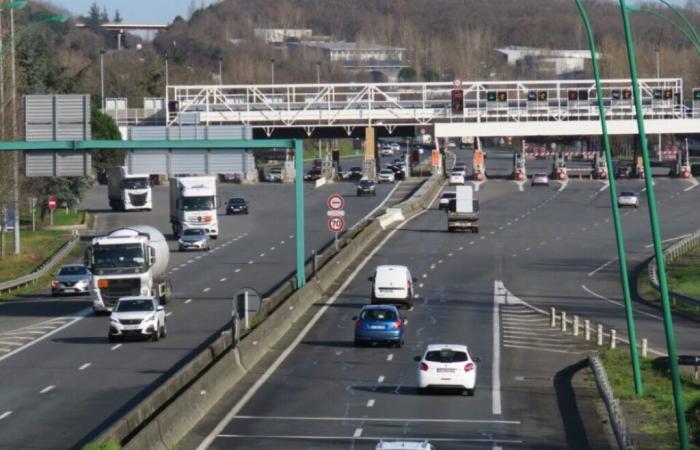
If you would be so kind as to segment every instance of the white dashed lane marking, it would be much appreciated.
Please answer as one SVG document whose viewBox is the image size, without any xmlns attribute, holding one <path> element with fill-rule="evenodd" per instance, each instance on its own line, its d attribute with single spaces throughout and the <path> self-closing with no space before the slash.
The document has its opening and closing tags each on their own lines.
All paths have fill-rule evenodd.
<svg viewBox="0 0 700 450">
<path fill-rule="evenodd" d="M 87 362 L 89 363 L 86 363 L 80 366 L 78 369 L 80 371 L 87 369 L 91 364 L 91 363 Z"/>
<path fill-rule="evenodd" d="M 122 344 L 117 344 L 111 348 L 112 351 L 116 350 L 122 346 Z"/>
<path fill-rule="evenodd" d="M 192 300 L 192 298 L 189 298 L 183 303 L 187 304 L 191 302 Z"/>
<path fill-rule="evenodd" d="M 55 385 L 49 385 L 40 391 L 40 394 L 44 394 L 49 392 L 55 388 Z"/>
<path fill-rule="evenodd" d="M 211 290 L 210 289 L 209 287 L 205 288 L 203 290 L 204 294 L 205 293 Z"/>
<path fill-rule="evenodd" d="M 372 408 L 374 406 L 375 402 L 375 400 L 373 399 L 369 399 L 367 402 L 366 406 L 369 408 Z"/>
<path fill-rule="evenodd" d="M 225 282 L 227 279 L 228 278 L 224 277 L 220 279 L 220 282 Z"/>
<path fill-rule="evenodd" d="M 387 356 L 387 361 L 392 361 L 394 356 L 393 353 L 388 355 Z"/>
<path fill-rule="evenodd" d="M 6 418 L 12 414 L 12 411 L 7 411 L 1 414 L 0 415 L 0 420 L 2 420 Z"/>
<path fill-rule="evenodd" d="M 173 313 L 174 312 L 169 312 L 165 314 L 165 317 L 170 317 Z"/>
<path fill-rule="evenodd" d="M 377 382 L 380 383 L 384 382 L 385 378 L 386 377 L 382 375 L 381 374 L 378 378 Z"/>
<path fill-rule="evenodd" d="M 362 428 L 356 428 L 353 435 L 353 438 L 360 438 L 362 434 L 363 430 Z"/>
<path fill-rule="evenodd" d="M 241 271 L 241 270 L 242 269 L 238 268 L 233 272 L 237 273 Z"/>
</svg>

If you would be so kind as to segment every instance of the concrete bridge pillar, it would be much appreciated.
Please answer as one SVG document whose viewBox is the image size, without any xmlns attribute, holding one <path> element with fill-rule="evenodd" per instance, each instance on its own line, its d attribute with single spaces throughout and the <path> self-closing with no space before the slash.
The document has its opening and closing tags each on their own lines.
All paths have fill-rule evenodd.
<svg viewBox="0 0 700 450">
<path fill-rule="evenodd" d="M 363 175 L 368 178 L 375 179 L 377 174 L 376 161 L 376 148 L 375 129 L 372 127 L 365 127 L 365 145 L 364 152 Z"/>
</svg>

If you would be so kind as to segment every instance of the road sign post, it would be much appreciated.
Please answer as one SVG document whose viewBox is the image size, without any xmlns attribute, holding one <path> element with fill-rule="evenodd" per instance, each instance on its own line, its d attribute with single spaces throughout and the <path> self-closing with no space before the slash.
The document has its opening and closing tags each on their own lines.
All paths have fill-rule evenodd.
<svg viewBox="0 0 700 450">
<path fill-rule="evenodd" d="M 36 230 L 35 212 L 36 210 L 37 198 L 32 196 L 33 197 L 29 197 L 29 201 L 32 218 L 32 231 L 35 232 Z"/>
<path fill-rule="evenodd" d="M 53 226 L 54 222 L 53 217 L 53 213 L 56 208 L 57 205 L 56 200 L 54 196 L 49 196 L 48 199 L 48 207 L 50 211 L 50 225 Z"/>
<path fill-rule="evenodd" d="M 328 217 L 327 224 L 328 230 L 334 234 L 334 245 L 336 250 L 338 250 L 338 234 L 345 229 L 345 211 L 344 213 L 345 200 L 343 196 L 338 194 L 333 194 L 328 197 L 327 203 L 328 209 L 327 213 Z"/>
</svg>

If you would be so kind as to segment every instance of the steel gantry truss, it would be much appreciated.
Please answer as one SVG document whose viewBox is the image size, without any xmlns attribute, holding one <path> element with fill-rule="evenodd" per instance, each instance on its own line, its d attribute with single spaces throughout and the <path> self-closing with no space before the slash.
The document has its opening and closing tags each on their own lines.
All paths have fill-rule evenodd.
<svg viewBox="0 0 700 450">
<path fill-rule="evenodd" d="M 169 86 L 167 92 L 167 124 L 242 124 L 264 129 L 270 134 L 274 128 L 302 128 L 310 135 L 316 127 L 343 127 L 349 132 L 356 127 L 383 126 L 389 129 L 399 126 L 420 126 L 443 122 L 554 122 L 599 120 L 594 80 L 556 80 L 552 81 L 517 81 L 463 82 L 459 88 L 463 91 L 463 112 L 452 112 L 451 97 L 453 82 L 414 83 L 277 84 L 273 85 L 193 85 Z M 646 119 L 684 119 L 692 113 L 683 103 L 683 84 L 681 78 L 640 79 L 639 86 L 644 98 L 643 108 Z M 635 119 L 630 79 L 609 79 L 602 82 L 608 120 L 624 120 Z"/>
</svg>

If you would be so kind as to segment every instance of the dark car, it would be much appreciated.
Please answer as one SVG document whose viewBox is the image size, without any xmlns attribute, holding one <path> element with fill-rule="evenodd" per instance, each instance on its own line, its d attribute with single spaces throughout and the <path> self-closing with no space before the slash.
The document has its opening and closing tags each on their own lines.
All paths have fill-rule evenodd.
<svg viewBox="0 0 700 450">
<path fill-rule="evenodd" d="M 393 171 L 395 175 L 395 179 L 398 180 L 404 180 L 406 175 L 405 169 L 405 165 L 401 164 L 387 164 L 387 168 Z"/>
<path fill-rule="evenodd" d="M 363 171 L 362 167 L 351 167 L 350 170 L 349 179 L 352 180 L 360 180 L 362 177 L 362 173 Z"/>
<path fill-rule="evenodd" d="M 376 196 L 376 185 L 374 181 L 367 179 L 363 179 L 358 183 L 357 188 L 357 196 L 367 195 L 371 195 Z"/>
<path fill-rule="evenodd" d="M 241 198 L 232 198 L 227 201 L 226 207 L 226 215 L 239 214 L 249 214 L 249 204 L 245 199 Z"/>
<path fill-rule="evenodd" d="M 304 177 L 305 182 L 306 181 L 315 181 L 321 178 L 322 176 L 322 170 L 319 168 L 315 168 L 315 167 L 310 169 Z"/>
<path fill-rule="evenodd" d="M 629 166 L 621 166 L 617 168 L 616 174 L 616 178 L 630 178 L 632 175 L 632 168 Z"/>
</svg>

